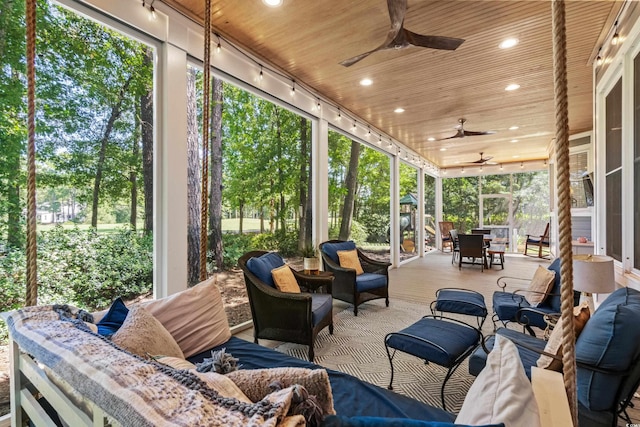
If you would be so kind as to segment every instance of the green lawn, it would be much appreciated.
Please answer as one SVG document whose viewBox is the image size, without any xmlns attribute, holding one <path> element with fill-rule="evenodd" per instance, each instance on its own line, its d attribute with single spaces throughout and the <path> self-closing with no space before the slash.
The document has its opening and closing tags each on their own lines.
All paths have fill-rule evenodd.
<svg viewBox="0 0 640 427">
<path fill-rule="evenodd" d="M 65 228 L 72 228 L 77 227 L 82 230 L 90 229 L 90 224 L 75 224 L 70 222 L 66 222 L 61 224 L 38 224 L 37 229 L 39 231 L 44 231 L 53 229 L 55 226 L 60 225 Z M 252 218 L 244 218 L 243 223 L 243 231 L 260 231 L 260 220 Z M 239 226 L 239 218 L 222 219 L 222 231 L 237 231 Z M 119 228 L 128 226 L 128 223 L 116 223 L 112 224 L 98 224 L 97 229 L 102 232 L 112 232 Z M 269 229 L 269 222 L 265 220 L 265 229 Z M 137 228 L 142 229 L 144 223 L 140 222 Z"/>
</svg>

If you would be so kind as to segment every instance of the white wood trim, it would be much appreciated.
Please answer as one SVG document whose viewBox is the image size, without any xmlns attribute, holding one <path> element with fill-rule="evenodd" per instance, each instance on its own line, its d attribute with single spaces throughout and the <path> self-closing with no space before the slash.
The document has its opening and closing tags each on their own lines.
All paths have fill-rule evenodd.
<svg viewBox="0 0 640 427">
<path fill-rule="evenodd" d="M 532 386 L 539 412 L 540 417 L 541 427 L 564 427 L 573 425 L 569 404 L 565 388 L 562 374 L 554 371 L 538 368 L 534 366 L 531 370 L 532 379 Z"/>
<path fill-rule="evenodd" d="M 11 413 L 10 413 L 0 417 L 0 427 L 10 427 L 11 425 Z"/>
</svg>

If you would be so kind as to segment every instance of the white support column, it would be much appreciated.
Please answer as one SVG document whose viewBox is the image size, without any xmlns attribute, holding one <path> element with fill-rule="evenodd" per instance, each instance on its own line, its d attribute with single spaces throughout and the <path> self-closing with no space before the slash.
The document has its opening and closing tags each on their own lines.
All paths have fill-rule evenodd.
<svg viewBox="0 0 640 427">
<path fill-rule="evenodd" d="M 390 158 L 390 176 L 391 180 L 390 185 L 390 261 L 393 267 L 397 268 L 399 266 L 400 256 L 400 234 L 399 236 L 400 225 L 399 216 L 400 218 L 399 175 L 399 169 L 400 161 L 397 155 L 392 155 Z"/>
<path fill-rule="evenodd" d="M 10 372 L 10 402 L 11 424 L 13 426 L 22 426 L 23 424 L 22 409 L 20 400 L 22 385 L 21 383 L 22 377 L 19 366 L 19 361 L 20 351 L 18 346 L 13 339 L 10 339 L 8 348 L 9 352 Z"/>
<path fill-rule="evenodd" d="M 184 51 L 169 44 L 165 44 L 159 54 L 157 84 L 163 90 L 157 90 L 154 104 L 158 106 L 155 117 L 157 121 L 153 131 L 157 146 L 154 152 L 154 198 L 154 228 L 155 232 L 154 251 L 154 298 L 161 298 L 187 288 L 187 108 L 186 83 L 187 56 Z"/>
<path fill-rule="evenodd" d="M 329 224 L 328 209 L 328 122 L 322 118 L 321 112 L 319 120 L 312 120 L 312 162 L 313 166 L 312 175 L 312 208 L 313 226 L 312 235 L 314 244 L 317 245 L 322 242 L 328 240 L 328 230 Z"/>
<path fill-rule="evenodd" d="M 424 169 L 420 168 L 418 170 L 417 188 L 418 194 L 418 203 L 416 216 L 418 216 L 416 223 L 417 231 L 416 244 L 419 249 L 417 252 L 418 256 L 423 257 L 425 253 L 425 200 L 424 194 L 425 190 L 424 186 L 425 176 Z"/>
<path fill-rule="evenodd" d="M 435 181 L 435 217 L 436 247 L 442 251 L 442 241 L 441 237 L 439 224 L 443 219 L 443 180 L 439 175 Z"/>
</svg>

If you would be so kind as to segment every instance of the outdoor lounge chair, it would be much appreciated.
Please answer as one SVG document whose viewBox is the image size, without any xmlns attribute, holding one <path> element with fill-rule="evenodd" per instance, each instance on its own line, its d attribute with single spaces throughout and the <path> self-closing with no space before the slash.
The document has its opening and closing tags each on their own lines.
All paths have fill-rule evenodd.
<svg viewBox="0 0 640 427">
<path fill-rule="evenodd" d="M 637 326 L 640 322 L 640 292 L 634 289 L 624 287 L 609 295 L 586 323 L 576 342 L 575 350 L 577 367 L 577 391 L 579 426 L 586 427 L 616 426 L 618 415 L 630 426 L 632 422 L 627 415 L 626 409 L 640 383 L 640 330 Z M 506 328 L 499 328 L 497 333 L 508 338 L 517 345 L 520 358 L 528 377 L 545 347 L 546 341 Z M 471 356 L 469 362 L 469 372 L 473 375 L 478 375 L 485 365 L 487 354 L 480 346 Z M 486 347 L 492 349 L 495 336 L 486 340 Z M 561 360 L 561 357 L 555 356 L 554 360 Z"/>
<path fill-rule="evenodd" d="M 461 269 L 463 263 L 471 264 L 475 264 L 476 260 L 480 260 L 481 270 L 483 273 L 486 261 L 485 256 L 486 256 L 484 240 L 484 235 L 478 234 L 459 234 L 458 239 L 459 257 L 458 261 L 459 269 Z M 470 258 L 472 262 L 464 261 L 465 258 Z"/>
<path fill-rule="evenodd" d="M 332 294 L 334 298 L 350 303 L 354 305 L 354 315 L 358 316 L 358 305 L 370 300 L 384 298 L 387 308 L 389 304 L 388 287 L 389 282 L 388 269 L 391 264 L 371 259 L 366 256 L 358 249 L 353 241 L 330 240 L 319 245 L 325 271 L 333 273 L 335 277 Z M 357 250 L 358 259 L 365 273 L 357 275 L 355 269 L 341 267 L 337 251 L 348 251 Z"/>
<path fill-rule="evenodd" d="M 254 251 L 244 254 L 238 261 L 239 265 L 243 271 L 254 327 L 254 342 L 258 344 L 258 339 L 266 339 L 309 345 L 309 361 L 314 362 L 314 341 L 318 333 L 329 325 L 329 333 L 333 335 L 332 299 L 331 294 L 333 277 L 305 275 L 292 270 L 298 284 L 303 289 L 315 292 L 324 287 L 326 293 L 289 293 L 278 290 L 275 286 L 271 273 L 273 269 L 284 265 L 282 258 L 276 252 Z"/>
<path fill-rule="evenodd" d="M 502 289 L 493 293 L 493 307 L 494 313 L 492 317 L 495 331 L 497 322 L 501 322 L 506 327 L 508 323 L 513 322 L 520 323 L 532 336 L 536 335 L 532 327 L 546 329 L 547 325 L 546 317 L 560 316 L 561 308 L 561 300 L 560 295 L 561 291 L 560 258 L 558 258 L 547 268 L 555 274 L 554 282 L 546 298 L 533 309 L 527 298 L 528 291 L 522 287 L 530 283 L 531 279 L 502 276 L 497 279 L 497 285 Z M 574 305 L 579 304 L 580 292 L 574 291 Z M 506 290 L 507 286 L 517 284 L 520 289 Z"/>
</svg>

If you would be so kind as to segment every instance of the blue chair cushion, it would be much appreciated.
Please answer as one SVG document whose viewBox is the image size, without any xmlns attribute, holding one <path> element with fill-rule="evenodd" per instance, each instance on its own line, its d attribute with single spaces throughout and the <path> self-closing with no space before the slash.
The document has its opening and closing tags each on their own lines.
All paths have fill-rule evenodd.
<svg viewBox="0 0 640 427">
<path fill-rule="evenodd" d="M 258 257 L 253 257 L 248 260 L 246 265 L 249 271 L 250 271 L 263 282 L 268 285 L 275 288 L 275 283 L 274 283 L 271 271 L 275 268 L 280 267 L 284 265 L 284 261 L 280 255 L 274 252 L 270 252 Z"/>
<path fill-rule="evenodd" d="M 468 427 L 464 425 L 438 421 L 430 421 L 416 420 L 404 418 L 389 418 L 365 416 L 360 416 L 350 417 L 335 415 L 330 415 L 324 419 L 321 425 L 323 427 Z M 495 424 L 480 426 L 478 427 L 504 427 L 503 423 Z"/>
<path fill-rule="evenodd" d="M 98 334 L 105 336 L 110 336 L 116 333 L 120 327 L 121 327 L 125 320 L 129 311 L 120 297 L 118 297 L 112 304 L 106 314 L 97 324 Z"/>
<path fill-rule="evenodd" d="M 315 327 L 332 309 L 332 296 L 329 294 L 311 294 L 312 298 L 312 323 Z"/>
<path fill-rule="evenodd" d="M 554 283 L 549 292 L 549 293 L 553 295 L 547 297 L 543 302 L 538 305 L 538 307 L 546 307 L 550 308 L 555 312 L 560 312 L 561 304 L 561 278 L 560 269 L 561 267 L 560 258 L 556 258 L 549 266 L 547 269 L 555 273 L 555 278 Z"/>
<path fill-rule="evenodd" d="M 640 352 L 640 327 L 640 291 L 625 287 L 617 290 L 609 296 L 591 317 L 585 326 L 576 343 L 576 357 L 577 361 L 616 371 L 624 371 L 630 369 Z M 616 392 L 625 377 L 601 373 L 578 367 L 577 372 L 577 398 L 581 404 L 592 411 L 607 410 L 615 406 Z"/>
<path fill-rule="evenodd" d="M 514 294 L 510 292 L 495 291 L 492 300 L 494 310 L 498 316 L 498 319 L 508 321 L 515 321 L 517 311 L 521 308 L 526 307 L 530 307 L 530 305 L 526 300 L 522 294 Z"/>
<path fill-rule="evenodd" d="M 435 310 L 444 312 L 453 313 L 464 314 L 473 316 L 484 317 L 487 315 L 487 311 L 483 295 L 473 292 L 469 292 L 453 290 L 446 290 L 444 289 L 439 291 L 436 301 Z"/>
<path fill-rule="evenodd" d="M 451 367 L 459 356 L 463 354 L 471 347 L 477 344 L 480 336 L 475 329 L 458 323 L 432 318 L 424 318 L 397 333 L 390 333 L 385 341 L 387 346 L 445 367 Z M 411 336 L 400 335 L 406 334 Z"/>
<path fill-rule="evenodd" d="M 373 273 L 363 273 L 363 274 L 356 276 L 356 290 L 359 292 L 365 292 L 369 290 L 381 288 L 387 286 L 387 278 L 385 275 Z"/>
<path fill-rule="evenodd" d="M 506 337 L 515 343 L 520 342 L 538 350 L 543 351 L 547 342 L 527 334 L 507 328 L 499 328 L 496 333 Z M 472 354 L 469 359 L 469 374 L 477 376 L 485 366 L 488 355 L 482 347 L 478 347 Z M 527 376 L 531 379 L 531 367 L 535 366 L 540 355 L 534 351 L 516 345 L 518 352 Z M 494 347 L 495 336 L 490 336 L 484 343 L 490 351 Z"/>
<path fill-rule="evenodd" d="M 338 251 L 347 250 L 351 250 L 356 249 L 355 242 L 351 241 L 345 241 L 347 242 L 331 243 L 325 243 L 322 247 L 322 251 L 333 261 L 339 265 L 339 258 L 337 254 Z"/>
</svg>

